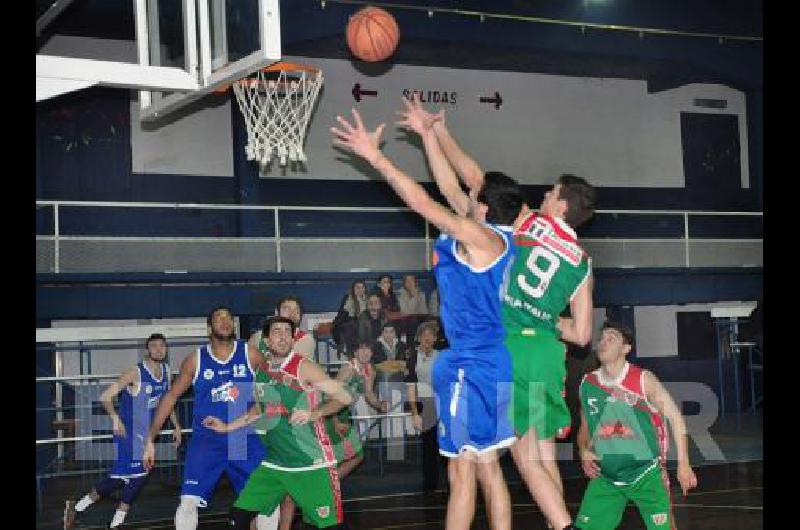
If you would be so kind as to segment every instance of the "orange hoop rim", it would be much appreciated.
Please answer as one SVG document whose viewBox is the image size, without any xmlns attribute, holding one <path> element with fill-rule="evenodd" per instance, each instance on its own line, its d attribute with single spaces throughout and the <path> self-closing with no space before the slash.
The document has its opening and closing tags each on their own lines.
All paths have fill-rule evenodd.
<svg viewBox="0 0 800 530">
<path fill-rule="evenodd" d="M 260 69 L 260 71 L 267 72 L 279 72 L 283 71 L 290 72 L 296 72 L 316 74 L 320 72 L 319 68 L 313 66 L 297 63 L 285 61 L 279 61 Z M 222 94 L 228 91 L 235 83 L 243 82 L 247 79 L 247 75 L 241 79 L 229 82 L 213 90 L 213 93 L 218 94 Z"/>
</svg>

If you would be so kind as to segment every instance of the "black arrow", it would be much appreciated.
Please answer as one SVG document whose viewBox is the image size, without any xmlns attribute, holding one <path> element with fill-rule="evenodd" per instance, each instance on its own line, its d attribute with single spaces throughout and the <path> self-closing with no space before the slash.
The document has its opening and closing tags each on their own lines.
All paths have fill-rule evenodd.
<svg viewBox="0 0 800 530">
<path fill-rule="evenodd" d="M 480 97 L 480 103 L 494 103 L 495 109 L 499 109 L 503 101 L 499 93 L 495 92 L 493 98 L 485 97 Z"/>
<path fill-rule="evenodd" d="M 352 94 L 356 102 L 360 102 L 362 96 L 377 96 L 378 92 L 373 90 L 362 90 L 360 83 L 355 83 L 355 84 L 352 90 Z"/>
</svg>

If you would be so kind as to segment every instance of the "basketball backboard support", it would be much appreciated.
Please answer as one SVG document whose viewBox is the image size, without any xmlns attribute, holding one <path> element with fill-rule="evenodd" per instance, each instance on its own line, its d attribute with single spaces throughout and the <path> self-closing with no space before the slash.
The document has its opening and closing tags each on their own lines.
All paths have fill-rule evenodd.
<svg viewBox="0 0 800 530">
<path fill-rule="evenodd" d="M 279 0 L 132 0 L 134 9 L 137 63 L 37 54 L 37 102 L 71 91 L 98 85 L 138 90 L 142 121 L 152 121 L 172 113 L 218 88 L 281 59 L 281 41 Z"/>
</svg>

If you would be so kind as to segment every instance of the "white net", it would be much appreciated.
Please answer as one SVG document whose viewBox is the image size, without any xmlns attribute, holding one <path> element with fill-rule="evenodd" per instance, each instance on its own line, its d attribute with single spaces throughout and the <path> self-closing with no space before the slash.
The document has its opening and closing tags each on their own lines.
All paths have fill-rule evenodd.
<svg viewBox="0 0 800 530">
<path fill-rule="evenodd" d="M 305 163 L 306 159 L 303 147 L 307 126 L 323 81 L 321 70 L 281 69 L 277 70 L 260 70 L 249 76 L 234 83 L 233 89 L 245 121 L 248 139 L 245 149 L 248 160 L 256 160 L 263 168 L 271 162 L 273 155 L 277 156 L 281 166 L 286 166 L 288 161 Z"/>
</svg>

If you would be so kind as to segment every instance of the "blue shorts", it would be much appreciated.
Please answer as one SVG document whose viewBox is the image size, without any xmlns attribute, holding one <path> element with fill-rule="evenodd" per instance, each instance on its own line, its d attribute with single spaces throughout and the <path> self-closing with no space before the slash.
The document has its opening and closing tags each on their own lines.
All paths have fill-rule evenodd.
<svg viewBox="0 0 800 530">
<path fill-rule="evenodd" d="M 479 454 L 512 445 L 517 439 L 508 413 L 513 391 L 513 373 L 510 353 L 502 343 L 486 349 L 447 349 L 439 355 L 433 367 L 432 381 L 436 399 L 438 418 L 438 438 L 440 454 L 454 459 L 467 450 Z"/>
<path fill-rule="evenodd" d="M 116 433 L 113 437 L 115 444 L 116 456 L 116 460 L 109 473 L 109 477 L 113 479 L 127 479 L 141 477 L 147 475 L 141 460 L 143 455 L 143 443 L 144 435 L 140 435 L 133 433 L 120 438 Z"/>
<path fill-rule="evenodd" d="M 251 472 L 258 467 L 266 455 L 265 448 L 257 435 L 240 430 L 224 435 L 217 436 L 197 435 L 191 438 L 186 456 L 181 491 L 181 495 L 198 497 L 200 508 L 205 508 L 223 472 L 227 475 L 237 495 L 243 488 Z"/>
</svg>

